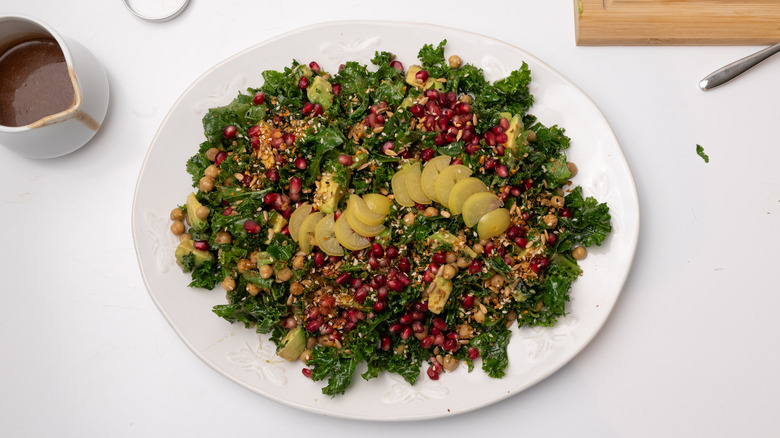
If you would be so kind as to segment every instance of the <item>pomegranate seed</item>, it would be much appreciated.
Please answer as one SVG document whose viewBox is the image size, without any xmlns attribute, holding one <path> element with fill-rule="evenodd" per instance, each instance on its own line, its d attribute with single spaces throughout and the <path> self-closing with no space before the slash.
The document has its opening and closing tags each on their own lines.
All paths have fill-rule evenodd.
<svg viewBox="0 0 780 438">
<path fill-rule="evenodd" d="M 425 114 L 425 110 L 423 106 L 418 103 L 414 103 L 410 109 L 410 113 L 415 117 L 421 117 Z"/>
<path fill-rule="evenodd" d="M 512 258 L 508 255 L 507 255 L 503 257 L 503 259 L 506 264 L 511 266 L 513 263 L 514 262 Z"/>
<path fill-rule="evenodd" d="M 396 60 L 395 60 L 390 63 L 390 66 L 402 72 L 404 71 L 404 69 L 403 65 L 400 61 Z"/>
<path fill-rule="evenodd" d="M 357 302 L 361 304 L 366 300 L 368 292 L 368 288 L 364 287 L 360 287 L 355 291 L 353 295 L 353 299 Z"/>
<path fill-rule="evenodd" d="M 402 283 L 397 279 L 391 279 L 387 281 L 387 288 L 395 292 L 399 292 L 403 290 L 404 287 Z"/>
<path fill-rule="evenodd" d="M 435 155 L 435 151 L 431 148 L 426 148 L 421 151 L 421 159 L 426 162 L 432 159 Z"/>
<path fill-rule="evenodd" d="M 466 115 L 470 113 L 472 109 L 471 105 L 463 102 L 457 104 L 455 108 L 456 113 L 462 115 Z"/>
<path fill-rule="evenodd" d="M 461 303 L 462 307 L 467 310 L 473 308 L 475 300 L 473 295 L 469 294 L 469 295 L 464 296 Z"/>
<path fill-rule="evenodd" d="M 321 253 L 318 252 L 314 254 L 314 263 L 316 267 L 320 267 L 324 265 L 325 261 L 325 256 Z"/>
<path fill-rule="evenodd" d="M 392 259 L 390 260 L 397 258 L 399 253 L 398 252 L 397 248 L 393 246 L 388 246 L 385 251 L 387 258 Z"/>
<path fill-rule="evenodd" d="M 506 178 L 509 176 L 509 170 L 507 166 L 503 164 L 496 166 L 496 173 L 499 177 Z"/>
<path fill-rule="evenodd" d="M 429 367 L 426 373 L 431 380 L 437 380 L 439 379 L 439 375 L 435 370 L 433 367 Z"/>
<path fill-rule="evenodd" d="M 299 194 L 302 188 L 302 181 L 300 177 L 295 176 L 290 179 L 289 193 L 292 195 L 293 194 Z"/>
<path fill-rule="evenodd" d="M 491 170 L 496 167 L 497 162 L 495 159 L 491 158 L 488 158 L 490 159 L 486 160 L 483 167 L 487 170 Z"/>
<path fill-rule="evenodd" d="M 424 97 L 426 97 L 430 100 L 438 100 L 439 94 L 438 90 L 431 88 L 424 91 Z"/>
<path fill-rule="evenodd" d="M 433 327 L 437 328 L 438 330 L 443 331 L 447 329 L 447 325 L 446 323 L 442 317 L 434 317 L 432 321 Z"/>
<path fill-rule="evenodd" d="M 502 132 L 495 135 L 496 142 L 500 145 L 505 144 L 508 140 L 508 136 L 504 133 Z M 503 147 L 501 147 L 502 151 L 503 151 Z M 503 152 L 502 153 L 499 155 L 503 155 Z"/>
<path fill-rule="evenodd" d="M 446 339 L 443 345 L 443 349 L 450 351 L 455 351 L 459 348 L 459 344 L 457 340 L 455 339 Z"/>
<path fill-rule="evenodd" d="M 383 257 L 385 252 L 383 248 L 380 243 L 374 243 L 372 244 L 371 251 L 371 255 L 377 258 L 379 258 Z"/>
<path fill-rule="evenodd" d="M 410 159 L 412 156 L 411 152 L 409 149 L 405 149 L 398 154 L 398 157 L 404 159 Z"/>
<path fill-rule="evenodd" d="M 340 154 L 338 158 L 338 162 L 341 164 L 345 166 L 349 166 L 353 164 L 353 159 L 350 155 L 344 154 Z"/>
<path fill-rule="evenodd" d="M 311 378 L 312 373 L 311 369 L 307 368 L 302 368 L 302 373 L 305 377 L 310 378 Z"/>
<path fill-rule="evenodd" d="M 352 279 L 352 277 L 350 273 L 345 272 L 345 273 L 340 274 L 336 279 L 336 283 L 342 285 L 349 283 Z"/>
<path fill-rule="evenodd" d="M 258 92 L 254 95 L 253 100 L 253 104 L 258 105 L 260 105 L 264 103 L 265 97 L 265 93 L 263 92 Z"/>
<path fill-rule="evenodd" d="M 385 335 L 381 337 L 380 344 L 380 348 L 385 351 L 389 350 L 391 346 L 391 339 L 390 337 Z"/>
<path fill-rule="evenodd" d="M 521 195 L 521 190 L 519 187 L 513 186 L 510 190 L 510 195 L 514 197 L 517 197 Z"/>
<path fill-rule="evenodd" d="M 488 241 L 484 246 L 484 254 L 485 256 L 489 256 L 491 254 L 495 247 L 494 243 L 492 241 Z"/>
<path fill-rule="evenodd" d="M 473 260 L 470 264 L 468 270 L 470 274 L 476 274 L 480 272 L 482 268 L 482 264 L 481 262 L 477 260 Z"/>
<path fill-rule="evenodd" d="M 479 356 L 479 350 L 475 347 L 470 347 L 468 350 L 468 358 L 471 360 L 476 360 Z"/>
<path fill-rule="evenodd" d="M 571 210 L 567 208 L 565 208 L 560 211 L 560 216 L 564 218 L 570 218 L 572 217 Z"/>
<path fill-rule="evenodd" d="M 381 301 L 376 301 L 373 306 L 373 310 L 377 313 L 379 313 L 383 312 L 386 306 L 385 302 Z"/>
<path fill-rule="evenodd" d="M 467 154 L 471 156 L 475 154 L 479 149 L 480 148 L 478 144 L 475 144 L 471 143 L 467 145 L 466 144 L 465 150 Z"/>
<path fill-rule="evenodd" d="M 547 239 L 547 243 L 550 245 L 555 245 L 555 244 L 557 241 L 557 235 L 553 234 L 549 234 Z"/>
<path fill-rule="evenodd" d="M 435 274 L 433 274 L 429 271 L 426 271 L 423 276 L 423 281 L 427 283 L 432 283 L 435 277 Z"/>
<path fill-rule="evenodd" d="M 378 286 L 382 286 L 384 285 L 386 281 L 386 277 L 385 276 L 381 274 L 376 274 L 373 279 L 378 285 Z"/>
<path fill-rule="evenodd" d="M 333 84 L 332 87 L 332 92 L 334 96 L 339 96 L 341 93 L 342 89 L 342 85 L 340 84 Z"/>
<path fill-rule="evenodd" d="M 282 228 L 281 233 L 284 235 L 289 237 L 290 235 L 289 227 L 290 226 L 286 225 Z"/>
<path fill-rule="evenodd" d="M 315 103 L 313 108 L 313 112 L 312 112 L 314 116 L 319 116 L 323 114 L 323 108 L 321 104 L 317 103 Z"/>
<path fill-rule="evenodd" d="M 390 150 L 394 150 L 395 147 L 394 142 L 390 141 L 387 141 L 382 145 L 381 150 L 381 151 L 383 154 L 387 154 L 387 151 Z"/>
<path fill-rule="evenodd" d="M 398 269 L 402 271 L 403 272 L 409 272 L 411 268 L 411 264 L 410 260 L 406 257 L 404 256 L 399 259 L 398 264 Z"/>
<path fill-rule="evenodd" d="M 309 68 L 313 71 L 319 73 L 321 72 L 321 69 L 318 63 L 314 61 L 313 61 L 309 63 Z"/>
<path fill-rule="evenodd" d="M 372 269 L 377 269 L 380 267 L 380 263 L 378 259 L 376 257 L 370 256 L 368 261 L 369 265 Z"/>
<path fill-rule="evenodd" d="M 426 312 L 428 309 L 427 303 L 423 302 L 416 302 L 412 307 L 415 312 Z"/>
<path fill-rule="evenodd" d="M 236 126 L 232 125 L 227 125 L 223 130 L 223 137 L 226 139 L 232 139 L 236 137 L 238 132 Z"/>
<path fill-rule="evenodd" d="M 359 278 L 353 278 L 350 283 L 351 287 L 355 289 L 360 288 L 363 284 L 363 280 Z"/>
<path fill-rule="evenodd" d="M 420 344 L 421 348 L 426 349 L 428 349 L 432 347 L 434 340 L 434 336 L 430 335 L 424 337 L 420 340 Z"/>
<path fill-rule="evenodd" d="M 195 249 L 201 251 L 207 251 L 209 250 L 209 246 L 208 242 L 203 240 L 198 240 L 200 241 L 195 241 L 193 244 Z"/>
<path fill-rule="evenodd" d="M 530 178 L 529 178 L 524 181 L 524 188 L 526 191 L 531 189 L 533 186 L 533 180 Z"/>
<path fill-rule="evenodd" d="M 512 225 L 507 229 L 506 234 L 509 239 L 514 239 L 518 236 L 520 232 L 520 228 L 516 225 Z"/>
<path fill-rule="evenodd" d="M 402 340 L 406 340 L 410 337 L 411 337 L 413 333 L 413 329 L 409 326 L 405 326 L 400 335 Z"/>
<path fill-rule="evenodd" d="M 404 288 L 405 287 L 409 286 L 410 283 L 411 285 L 411 279 L 404 273 L 402 273 L 398 275 L 398 282 L 399 280 L 402 284 Z"/>
<path fill-rule="evenodd" d="M 486 144 L 490 146 L 495 146 L 496 144 L 496 140 L 495 135 L 492 131 L 488 131 L 483 134 L 483 139 L 485 140 Z"/>
<path fill-rule="evenodd" d="M 412 328 L 413 332 L 417 334 L 425 332 L 425 327 L 421 321 L 414 321 L 412 324 Z M 413 317 L 414 319 L 414 314 Z"/>
<path fill-rule="evenodd" d="M 279 199 L 279 195 L 277 193 L 269 192 L 264 195 L 263 200 L 264 204 L 269 205 L 273 204 Z"/>
<path fill-rule="evenodd" d="M 514 243 L 519 247 L 521 248 L 525 248 L 527 244 L 527 240 L 523 237 L 518 237 L 514 239 Z"/>
<path fill-rule="evenodd" d="M 260 225 L 250 219 L 251 220 L 247 220 L 243 223 L 243 227 L 246 232 L 250 234 L 255 234 L 260 233 L 261 229 Z"/>
<path fill-rule="evenodd" d="M 254 125 L 250 127 L 247 132 L 250 137 L 255 137 L 259 135 L 261 128 L 259 125 Z"/>
<path fill-rule="evenodd" d="M 432 327 L 430 331 L 430 334 L 434 336 L 437 336 L 441 334 L 441 332 L 438 328 L 434 327 Z"/>
<path fill-rule="evenodd" d="M 313 333 L 319 330 L 322 324 L 322 321 L 318 319 L 314 319 L 308 321 L 305 326 L 306 331 Z"/>
<path fill-rule="evenodd" d="M 314 108 L 314 104 L 310 102 L 306 102 L 303 106 L 302 109 L 302 114 L 304 115 L 308 115 L 312 112 Z"/>
<path fill-rule="evenodd" d="M 279 180 L 279 173 L 277 169 L 270 169 L 265 172 L 265 174 L 266 178 L 271 182 L 278 182 Z"/>
<path fill-rule="evenodd" d="M 306 76 L 302 76 L 304 77 L 301 77 L 298 83 L 298 88 L 302 90 L 306 89 L 309 85 L 309 81 L 307 77 Z"/>
<path fill-rule="evenodd" d="M 389 326 L 388 330 L 392 333 L 396 334 L 401 332 L 404 328 L 404 324 L 400 323 L 394 323 Z"/>
<path fill-rule="evenodd" d="M 439 333 L 435 335 L 434 336 L 434 345 L 440 346 L 444 346 L 443 345 L 445 341 L 445 337 L 443 334 Z"/>
<path fill-rule="evenodd" d="M 227 158 L 228 154 L 224 151 L 219 151 L 215 157 L 215 164 L 218 166 Z"/>
<path fill-rule="evenodd" d="M 495 151 L 496 151 L 496 155 L 500 156 L 504 156 L 505 154 L 505 147 L 502 145 L 497 145 Z"/>
<path fill-rule="evenodd" d="M 300 170 L 304 170 L 308 167 L 308 163 L 306 159 L 304 157 L 300 156 L 296 158 L 294 163 L 295 167 L 299 169 Z"/>
<path fill-rule="evenodd" d="M 399 318 L 399 322 L 404 325 L 408 325 L 412 323 L 413 322 L 413 318 L 411 314 L 409 313 L 404 315 Z"/>
<path fill-rule="evenodd" d="M 377 299 L 382 302 L 386 301 L 388 299 L 389 295 L 389 289 L 385 286 L 380 286 L 377 290 Z"/>
<path fill-rule="evenodd" d="M 433 255 L 432 259 L 433 263 L 435 263 L 438 265 L 442 265 L 446 263 L 446 254 L 442 251 L 440 251 Z"/>
<path fill-rule="evenodd" d="M 429 74 L 427 70 L 420 70 L 415 74 L 415 78 L 420 82 L 425 82 L 429 78 Z"/>
</svg>

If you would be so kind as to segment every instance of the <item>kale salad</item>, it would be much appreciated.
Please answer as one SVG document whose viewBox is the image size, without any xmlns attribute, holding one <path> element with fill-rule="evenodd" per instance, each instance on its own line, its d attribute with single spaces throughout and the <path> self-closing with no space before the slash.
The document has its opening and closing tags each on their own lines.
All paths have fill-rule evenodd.
<svg viewBox="0 0 780 438">
<path fill-rule="evenodd" d="M 587 247 L 601 244 L 611 231 L 609 207 L 586 195 L 570 181 L 578 169 L 564 155 L 571 144 L 562 127 L 542 125 L 532 114 L 531 73 L 526 64 L 499 81 L 487 82 L 483 71 L 453 55 L 445 58 L 446 41 L 421 47 L 417 64 L 406 67 L 389 52 L 376 52 L 369 66 L 350 61 L 327 73 L 314 61 L 262 72 L 262 85 L 240 93 L 229 105 L 210 109 L 203 119 L 205 139 L 185 165 L 195 188 L 171 213 L 171 232 L 179 237 L 175 262 L 191 276 L 190 288 L 225 289 L 226 301 L 212 309 L 217 316 L 270 336 L 280 357 L 301 364 L 302 377 L 323 382 L 322 392 L 332 396 L 345 392 L 357 373 L 367 381 L 385 371 L 398 374 L 411 385 L 421 378 L 438 379 L 459 366 L 482 369 L 489 377 L 502 378 L 509 360 L 507 350 L 512 326 L 553 326 L 565 313 L 572 284 L 582 272 L 577 262 L 587 256 Z"/>
</svg>

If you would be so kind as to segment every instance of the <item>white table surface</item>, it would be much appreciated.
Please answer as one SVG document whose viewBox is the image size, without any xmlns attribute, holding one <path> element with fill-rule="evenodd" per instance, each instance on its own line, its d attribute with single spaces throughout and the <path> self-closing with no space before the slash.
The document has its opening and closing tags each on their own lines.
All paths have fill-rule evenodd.
<svg viewBox="0 0 780 438">
<path fill-rule="evenodd" d="M 417 436 L 506 433 L 518 436 L 657 437 L 777 436 L 780 425 L 780 288 L 776 283 L 780 246 L 780 122 L 780 58 L 769 60 L 732 83 L 704 94 L 696 83 L 712 70 L 759 49 L 755 47 L 576 47 L 572 1 L 504 0 L 472 3 L 397 0 L 393 2 L 343 1 L 193 1 L 181 16 L 167 23 L 146 23 L 131 15 L 120 0 L 53 1 L 49 0 L 3 0 L 0 11 L 34 15 L 89 48 L 105 65 L 111 86 L 111 101 L 105 125 L 93 140 L 75 153 L 53 160 L 29 160 L 0 147 L 0 293 L 0 437 L 83 436 L 366 436 Z M 409 423 L 360 422 L 321 416 L 281 405 L 241 388 L 207 367 L 180 341 L 149 298 L 137 264 L 130 229 L 132 194 L 147 148 L 169 108 L 192 81 L 217 62 L 256 43 L 308 24 L 345 19 L 409 20 L 450 26 L 497 38 L 529 51 L 580 86 L 601 107 L 620 141 L 635 176 L 641 207 L 641 231 L 634 265 L 612 315 L 591 345 L 557 373 L 522 393 L 484 409 L 444 419 Z M 695 152 L 698 143 L 711 158 L 707 164 Z"/>
</svg>

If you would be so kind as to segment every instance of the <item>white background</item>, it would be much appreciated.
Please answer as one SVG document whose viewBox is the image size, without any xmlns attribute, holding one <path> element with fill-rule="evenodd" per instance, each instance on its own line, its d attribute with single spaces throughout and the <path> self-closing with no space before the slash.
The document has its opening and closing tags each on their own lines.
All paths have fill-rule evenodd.
<svg viewBox="0 0 780 438">
<path fill-rule="evenodd" d="M 780 59 L 771 59 L 730 84 L 704 94 L 696 83 L 712 70 L 755 51 L 758 47 L 577 47 L 574 42 L 574 10 L 569 0 L 454 2 L 266 1 L 193 1 L 181 16 L 168 23 L 146 23 L 133 16 L 119 0 L 48 1 L 44 0 L 3 0 L 0 13 L 21 13 L 36 16 L 92 51 L 107 68 L 112 99 L 104 126 L 89 144 L 73 154 L 53 160 L 31 160 L 0 149 L 0 437 L 74 436 L 365 436 L 509 434 L 520 436 L 656 437 L 775 436 L 780 428 L 780 341 L 780 289 L 776 282 L 780 236 L 780 142 L 777 135 L 780 115 Z M 174 334 L 148 296 L 137 265 L 130 230 L 133 190 L 146 150 L 168 110 L 189 84 L 214 64 L 254 44 L 309 24 L 346 19 L 406 20 L 450 26 L 500 39 L 530 52 L 579 85 L 602 108 L 624 150 L 637 182 L 641 212 L 640 238 L 634 265 L 615 309 L 600 334 L 579 356 L 551 377 L 516 396 L 481 410 L 439 420 L 408 423 L 373 423 L 330 418 L 293 409 L 265 399 L 235 385 L 199 361 Z M 698 143 L 711 158 L 706 164 L 695 152 Z"/>
</svg>

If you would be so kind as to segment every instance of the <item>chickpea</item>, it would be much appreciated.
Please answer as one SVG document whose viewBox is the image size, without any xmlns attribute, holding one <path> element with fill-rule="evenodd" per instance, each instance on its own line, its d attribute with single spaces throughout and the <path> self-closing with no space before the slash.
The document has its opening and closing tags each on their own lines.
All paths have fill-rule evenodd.
<svg viewBox="0 0 780 438">
<path fill-rule="evenodd" d="M 232 241 L 232 236 L 226 231 L 219 231 L 216 236 L 215 239 L 215 243 L 219 245 L 226 244 L 230 244 Z"/>
<path fill-rule="evenodd" d="M 184 233 L 185 231 L 185 226 L 183 222 L 181 221 L 176 221 L 174 222 L 173 222 L 170 228 L 171 232 L 175 235 L 180 235 Z"/>
<path fill-rule="evenodd" d="M 442 277 L 445 279 L 449 280 L 453 278 L 457 275 L 458 269 L 454 265 L 450 264 L 446 265 L 442 268 Z"/>
<path fill-rule="evenodd" d="M 451 372 L 455 370 L 458 366 L 459 364 L 459 360 L 455 358 L 451 355 L 447 355 L 442 358 L 441 362 L 442 366 L 446 371 Z"/>
<path fill-rule="evenodd" d="M 248 283 L 246 288 L 248 293 L 252 296 L 254 296 L 258 295 L 260 291 L 260 287 L 254 284 L 249 284 Z"/>
<path fill-rule="evenodd" d="M 411 212 L 410 212 L 405 215 L 404 214 L 403 220 L 404 224 L 408 226 L 412 226 L 414 224 L 415 218 L 415 213 Z"/>
<path fill-rule="evenodd" d="M 457 259 L 458 259 L 457 254 L 451 251 L 448 251 L 446 254 L 446 263 L 448 264 L 452 264 L 456 263 Z"/>
<path fill-rule="evenodd" d="M 207 219 L 210 212 L 210 210 L 208 207 L 204 206 L 199 206 L 195 211 L 195 215 L 200 219 Z"/>
<path fill-rule="evenodd" d="M 457 55 L 451 55 L 448 59 L 448 63 L 450 68 L 455 69 L 459 68 L 461 66 L 462 62 L 461 58 Z"/>
<path fill-rule="evenodd" d="M 567 162 L 567 168 L 571 174 L 572 177 L 576 175 L 578 171 L 578 169 L 575 163 L 571 162 Z"/>
<path fill-rule="evenodd" d="M 434 217 L 438 215 L 439 215 L 439 210 L 435 207 L 429 206 L 431 207 L 427 207 L 422 214 L 426 217 Z"/>
<path fill-rule="evenodd" d="M 564 206 L 565 201 L 563 197 L 561 196 L 554 196 L 551 198 L 551 202 L 554 207 L 561 208 Z"/>
<path fill-rule="evenodd" d="M 554 214 L 549 214 L 544 217 L 544 221 L 546 225 L 548 228 L 552 228 L 556 227 L 558 221 L 557 216 L 553 215 Z"/>
<path fill-rule="evenodd" d="M 199 189 L 202 191 L 207 193 L 213 190 L 215 181 L 213 180 L 215 179 L 205 176 L 199 180 Z"/>
<path fill-rule="evenodd" d="M 216 158 L 216 156 L 219 152 L 218 148 L 213 147 L 209 149 L 208 149 L 205 154 L 208 160 L 213 162 Z"/>
<path fill-rule="evenodd" d="M 466 323 L 463 323 L 458 329 L 458 333 L 460 338 L 465 339 L 472 339 L 475 331 L 473 327 Z"/>
<path fill-rule="evenodd" d="M 170 214 L 170 219 L 174 221 L 183 221 L 185 217 L 184 211 L 181 208 L 177 207 L 172 210 Z"/>
<path fill-rule="evenodd" d="M 468 104 L 472 104 L 473 102 L 473 100 L 470 95 L 464 94 L 460 96 L 459 95 L 458 101 L 464 103 Z"/>
<path fill-rule="evenodd" d="M 490 286 L 497 288 L 499 288 L 503 286 L 506 280 L 502 275 L 496 274 L 489 280 Z"/>
<path fill-rule="evenodd" d="M 527 138 L 528 141 L 532 142 L 536 141 L 537 137 L 536 132 L 534 131 L 529 131 L 526 138 Z"/>
<path fill-rule="evenodd" d="M 285 267 L 277 272 L 276 275 L 276 280 L 279 282 L 284 282 L 288 281 L 292 278 L 292 274 L 293 274 L 291 269 L 287 267 Z"/>
<path fill-rule="evenodd" d="M 265 279 L 269 279 L 273 274 L 274 270 L 270 265 L 264 265 L 260 266 L 259 271 L 261 278 Z"/>
<path fill-rule="evenodd" d="M 575 247 L 572 251 L 572 257 L 577 260 L 581 260 L 585 259 L 587 255 L 587 251 L 585 247 L 579 246 Z"/>
<path fill-rule="evenodd" d="M 239 273 L 243 273 L 245 271 L 252 269 L 255 265 L 251 260 L 247 259 L 240 259 L 237 263 L 237 269 Z"/>
<path fill-rule="evenodd" d="M 231 277 L 227 276 L 229 277 L 225 277 L 221 283 L 222 287 L 228 292 L 235 290 L 236 285 L 235 280 Z"/>
<path fill-rule="evenodd" d="M 304 286 L 299 282 L 292 282 L 290 286 L 290 293 L 295 296 L 298 296 L 304 293 Z"/>
<path fill-rule="evenodd" d="M 456 264 L 457 267 L 462 269 L 467 267 L 470 265 L 470 261 L 463 257 L 458 257 Z"/>
<path fill-rule="evenodd" d="M 304 350 L 299 357 L 299 361 L 300 360 L 305 363 L 306 362 L 311 359 L 312 355 L 312 353 L 311 349 L 304 349 Z"/>
<path fill-rule="evenodd" d="M 303 256 L 295 256 L 292 260 L 292 265 L 293 269 L 299 270 L 302 269 L 305 263 L 305 257 Z"/>
<path fill-rule="evenodd" d="M 193 237 L 188 233 L 182 233 L 179 237 L 180 241 L 187 239 L 191 239 Z"/>
<path fill-rule="evenodd" d="M 317 338 L 315 337 L 308 337 L 306 340 L 306 349 L 310 349 L 309 350 L 313 348 L 317 345 Z"/>
<path fill-rule="evenodd" d="M 219 173 L 219 169 L 216 165 L 212 164 L 207 167 L 204 172 L 205 176 L 216 179 L 218 177 Z"/>
<path fill-rule="evenodd" d="M 484 251 L 484 245 L 480 243 L 478 243 L 473 245 L 472 249 L 476 254 L 481 255 Z"/>
</svg>

